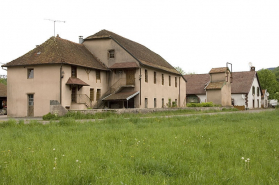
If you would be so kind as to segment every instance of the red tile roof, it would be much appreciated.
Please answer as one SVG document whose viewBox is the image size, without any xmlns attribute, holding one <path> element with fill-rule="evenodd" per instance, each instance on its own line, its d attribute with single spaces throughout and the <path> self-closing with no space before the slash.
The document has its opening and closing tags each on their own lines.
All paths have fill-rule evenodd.
<svg viewBox="0 0 279 185">
<path fill-rule="evenodd" d="M 244 72 L 233 72 L 232 75 L 233 79 L 232 80 L 231 89 L 231 93 L 234 94 L 244 94 L 249 93 L 250 90 L 255 76 L 258 79 L 256 71 L 246 71 Z M 199 95 L 203 94 L 204 95 L 206 94 L 204 90 L 205 85 L 210 81 L 210 75 L 208 74 L 194 74 L 192 75 L 184 75 L 184 76 L 187 80 L 187 84 L 186 93 L 189 94 L 195 94 Z"/>
<path fill-rule="evenodd" d="M 93 54 L 88 51 L 84 45 L 75 43 L 58 37 L 52 37 L 46 41 L 42 44 L 30 51 L 24 55 L 2 66 L 4 67 L 17 66 L 28 65 L 51 64 L 61 64 L 61 63 L 80 66 L 85 67 L 103 70 L 108 70 Z"/>
<path fill-rule="evenodd" d="M 120 69 L 127 68 L 139 68 L 139 67 L 136 62 L 126 62 L 124 63 L 116 63 L 114 64 L 110 67 L 109 68 L 113 69 L 117 69 L 122 68 Z"/>
<path fill-rule="evenodd" d="M 84 39 L 86 42 L 86 40 L 99 39 L 105 39 L 110 38 L 112 39 L 127 51 L 138 60 L 141 64 L 161 69 L 172 73 L 179 74 L 181 74 L 164 59 L 159 55 L 146 47 L 136 42 L 130 40 L 114 33 L 106 30 L 101 30 L 101 31 Z"/>
<path fill-rule="evenodd" d="M 232 75 L 233 79 L 232 80 L 231 89 L 231 93 L 234 94 L 244 94 L 249 93 L 250 90 L 255 76 L 256 78 L 257 76 L 256 71 L 246 71 L 244 72 L 233 72 Z"/>
<path fill-rule="evenodd" d="M 222 82 L 210 82 L 208 86 L 207 85 L 206 90 L 209 90 L 220 89 L 224 86 L 226 82 L 224 81 L 220 81 Z"/>
<path fill-rule="evenodd" d="M 218 68 L 212 68 L 209 73 L 209 74 L 216 73 L 223 73 L 227 71 L 228 70 L 230 70 L 226 67 L 222 67 Z"/>
<path fill-rule="evenodd" d="M 184 78 L 186 78 L 187 82 L 186 94 L 191 94 L 204 95 L 206 94 L 205 87 L 208 82 L 209 84 L 210 79 L 210 75 L 208 74 L 192 74 L 190 75 L 184 75 Z"/>
<path fill-rule="evenodd" d="M 78 78 L 70 77 L 67 82 L 66 85 L 78 85 L 85 86 L 89 86 L 89 85 Z"/>
</svg>

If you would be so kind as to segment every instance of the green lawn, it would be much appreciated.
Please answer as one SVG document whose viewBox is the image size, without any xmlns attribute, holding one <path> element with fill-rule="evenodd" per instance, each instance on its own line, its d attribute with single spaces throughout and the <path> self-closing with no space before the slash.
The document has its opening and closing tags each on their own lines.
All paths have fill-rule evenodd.
<svg viewBox="0 0 279 185">
<path fill-rule="evenodd" d="M 130 184 L 254 184 L 279 184 L 279 110 L 277 110 L 253 114 L 242 114 L 238 113 L 221 115 L 196 115 L 187 117 L 157 118 L 142 119 L 137 117 L 128 119 L 111 117 L 107 119 L 93 122 L 77 122 L 72 119 L 62 119 L 58 122 L 42 125 L 34 121 L 27 125 L 12 120 L 0 124 L 0 184 Z"/>
</svg>

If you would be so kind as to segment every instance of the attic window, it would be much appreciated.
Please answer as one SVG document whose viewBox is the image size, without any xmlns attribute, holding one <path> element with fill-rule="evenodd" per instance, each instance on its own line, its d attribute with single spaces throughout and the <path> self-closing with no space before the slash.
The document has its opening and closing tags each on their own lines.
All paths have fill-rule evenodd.
<svg viewBox="0 0 279 185">
<path fill-rule="evenodd" d="M 115 50 L 109 50 L 109 58 L 115 58 Z"/>
</svg>

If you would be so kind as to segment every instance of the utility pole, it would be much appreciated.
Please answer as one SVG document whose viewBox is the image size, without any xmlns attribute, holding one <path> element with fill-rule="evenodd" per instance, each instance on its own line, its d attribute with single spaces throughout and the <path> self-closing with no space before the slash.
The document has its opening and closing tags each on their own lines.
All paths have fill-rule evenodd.
<svg viewBox="0 0 279 185">
<path fill-rule="evenodd" d="M 55 20 L 49 19 L 44 19 L 47 20 L 55 22 L 54 23 L 54 38 L 55 36 L 55 24 L 56 22 L 60 22 L 65 23 L 66 21 Z"/>
</svg>

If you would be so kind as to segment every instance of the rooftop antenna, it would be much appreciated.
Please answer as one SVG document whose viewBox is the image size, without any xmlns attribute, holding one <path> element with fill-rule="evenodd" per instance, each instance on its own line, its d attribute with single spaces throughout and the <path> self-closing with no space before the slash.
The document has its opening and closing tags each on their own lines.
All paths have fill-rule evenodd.
<svg viewBox="0 0 279 185">
<path fill-rule="evenodd" d="M 60 22 L 65 23 L 66 21 L 55 20 L 49 19 L 44 19 L 47 20 L 55 22 L 54 23 L 54 38 L 55 36 L 55 24 L 56 22 Z"/>
</svg>

